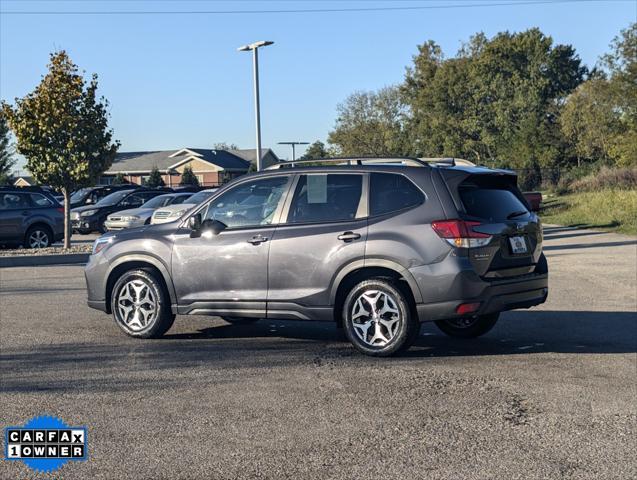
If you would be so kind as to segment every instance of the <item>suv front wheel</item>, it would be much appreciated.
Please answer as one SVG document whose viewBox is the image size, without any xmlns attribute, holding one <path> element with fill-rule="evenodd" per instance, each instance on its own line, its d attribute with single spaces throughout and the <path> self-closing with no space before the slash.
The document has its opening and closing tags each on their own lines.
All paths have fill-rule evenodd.
<svg viewBox="0 0 637 480">
<path fill-rule="evenodd" d="M 126 271 L 115 283 L 111 300 L 111 309 L 116 323 L 124 332 L 133 337 L 144 338 L 158 338 L 168 331 L 174 322 L 175 316 L 171 311 L 169 300 L 162 283 L 157 278 L 155 272 L 139 269 Z"/>
<path fill-rule="evenodd" d="M 413 343 L 419 334 L 420 326 L 417 318 L 413 315 L 407 298 L 396 283 L 384 278 L 373 278 L 359 283 L 352 288 L 344 303 L 342 312 L 346 336 L 356 349 L 368 355 L 375 356 L 389 356 L 406 349 Z"/>
</svg>

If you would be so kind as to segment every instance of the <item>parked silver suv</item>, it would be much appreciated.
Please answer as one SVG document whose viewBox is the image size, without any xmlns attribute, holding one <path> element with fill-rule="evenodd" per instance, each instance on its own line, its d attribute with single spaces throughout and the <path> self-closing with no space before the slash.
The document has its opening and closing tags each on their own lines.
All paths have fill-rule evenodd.
<svg viewBox="0 0 637 480">
<path fill-rule="evenodd" d="M 542 249 L 542 226 L 518 189 L 514 172 L 454 164 L 453 160 L 426 161 L 415 159 L 344 159 L 324 161 L 322 166 L 304 166 L 303 162 L 287 163 L 231 182 L 177 222 L 137 228 L 99 237 L 86 269 L 89 305 L 112 314 L 117 324 L 130 336 L 146 338 L 162 336 L 172 325 L 176 314 L 218 315 L 231 322 L 249 322 L 264 318 L 336 321 L 343 329 L 355 348 L 368 355 L 388 356 L 406 348 L 418 337 L 420 322 L 433 321 L 448 335 L 467 338 L 488 333 L 504 309 L 527 308 L 547 300 L 548 268 Z"/>
</svg>

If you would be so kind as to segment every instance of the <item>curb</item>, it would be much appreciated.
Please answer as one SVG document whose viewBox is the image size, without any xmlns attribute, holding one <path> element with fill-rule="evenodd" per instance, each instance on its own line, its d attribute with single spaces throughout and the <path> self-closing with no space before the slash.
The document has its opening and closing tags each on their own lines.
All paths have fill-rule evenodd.
<svg viewBox="0 0 637 480">
<path fill-rule="evenodd" d="M 13 267 L 38 266 L 51 265 L 79 264 L 83 264 L 87 263 L 90 255 L 90 253 L 77 253 L 73 254 L 36 255 L 28 255 L 8 257 L 0 257 L 0 268 Z"/>
</svg>

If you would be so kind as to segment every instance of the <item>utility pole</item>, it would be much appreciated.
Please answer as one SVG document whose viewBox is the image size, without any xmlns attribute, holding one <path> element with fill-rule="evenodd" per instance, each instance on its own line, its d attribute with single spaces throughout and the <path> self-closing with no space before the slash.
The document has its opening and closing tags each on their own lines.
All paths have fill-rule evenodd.
<svg viewBox="0 0 637 480">
<path fill-rule="evenodd" d="M 256 134 L 256 153 L 257 171 L 262 171 L 261 156 L 261 137 L 260 114 L 259 80 L 258 65 L 258 49 L 275 43 L 271 41 L 259 41 L 257 42 L 239 47 L 238 51 L 253 51 L 253 66 L 254 88 L 255 112 Z"/>
<path fill-rule="evenodd" d="M 289 142 L 278 142 L 278 144 L 283 145 L 291 145 L 292 149 L 292 161 L 296 160 L 295 153 L 295 146 L 298 145 L 308 145 L 309 143 L 310 142 L 291 141 Z"/>
</svg>

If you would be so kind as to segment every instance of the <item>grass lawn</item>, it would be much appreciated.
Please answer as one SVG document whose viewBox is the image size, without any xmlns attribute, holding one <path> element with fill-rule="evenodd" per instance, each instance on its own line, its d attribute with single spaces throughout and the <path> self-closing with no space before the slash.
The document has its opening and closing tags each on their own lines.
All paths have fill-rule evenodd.
<svg viewBox="0 0 637 480">
<path fill-rule="evenodd" d="M 567 226 L 599 228 L 627 234 L 637 234 L 637 190 L 622 190 L 609 189 L 593 192 L 585 192 L 562 195 L 544 193 L 544 207 L 540 215 L 543 223 L 558 224 Z"/>
</svg>

